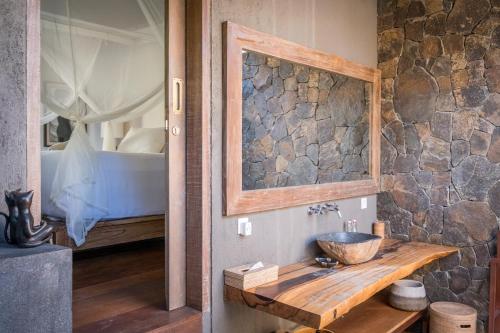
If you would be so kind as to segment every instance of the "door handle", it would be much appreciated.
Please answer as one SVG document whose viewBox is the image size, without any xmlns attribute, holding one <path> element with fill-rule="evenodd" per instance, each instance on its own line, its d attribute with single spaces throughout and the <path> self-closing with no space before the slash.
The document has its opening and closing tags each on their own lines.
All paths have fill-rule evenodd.
<svg viewBox="0 0 500 333">
<path fill-rule="evenodd" d="M 182 79 L 178 78 L 173 78 L 172 84 L 173 110 L 174 114 L 182 114 L 184 110 L 184 84 Z"/>
</svg>

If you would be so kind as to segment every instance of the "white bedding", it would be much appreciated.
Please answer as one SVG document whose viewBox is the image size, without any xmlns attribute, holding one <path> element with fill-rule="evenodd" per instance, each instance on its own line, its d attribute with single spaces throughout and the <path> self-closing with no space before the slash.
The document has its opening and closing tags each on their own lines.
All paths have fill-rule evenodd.
<svg viewBox="0 0 500 333">
<path fill-rule="evenodd" d="M 141 153 L 127 153 L 98 151 L 97 155 L 105 178 L 105 184 L 99 184 L 105 187 L 109 211 L 105 219 L 114 219 L 130 217 L 164 214 L 166 201 L 165 184 L 165 154 Z M 61 155 L 62 151 L 42 151 L 41 159 L 42 179 L 41 187 L 42 214 L 54 217 L 64 217 L 64 213 L 50 201 L 50 192 L 58 161 Z M 86 212 L 85 216 L 89 216 L 93 212 Z"/>
</svg>

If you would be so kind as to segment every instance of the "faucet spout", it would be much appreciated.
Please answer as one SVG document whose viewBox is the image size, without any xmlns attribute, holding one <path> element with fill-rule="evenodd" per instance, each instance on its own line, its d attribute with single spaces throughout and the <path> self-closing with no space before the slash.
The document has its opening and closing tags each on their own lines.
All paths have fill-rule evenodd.
<svg viewBox="0 0 500 333">
<path fill-rule="evenodd" d="M 339 218 L 342 218 L 342 215 L 339 208 L 338 204 L 334 203 L 333 204 L 329 203 L 328 203 L 323 206 L 329 211 L 334 211 L 338 214 Z"/>
</svg>

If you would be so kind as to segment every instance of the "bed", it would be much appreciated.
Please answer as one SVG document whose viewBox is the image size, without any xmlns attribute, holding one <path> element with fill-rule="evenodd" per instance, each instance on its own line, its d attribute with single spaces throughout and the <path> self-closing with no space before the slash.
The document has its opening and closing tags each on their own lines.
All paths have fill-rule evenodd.
<svg viewBox="0 0 500 333">
<path fill-rule="evenodd" d="M 165 185 L 165 155 L 160 153 L 127 153 L 98 151 L 97 155 L 106 182 L 99 185 L 105 187 L 109 210 L 105 218 L 96 224 L 87 236 L 86 241 L 78 250 L 118 244 L 133 241 L 162 237 L 164 233 L 164 221 L 166 200 Z M 71 241 L 67 236 L 64 227 L 64 213 L 53 204 L 50 200 L 51 185 L 54 179 L 58 161 L 61 157 L 63 151 L 43 151 L 41 157 L 42 180 L 41 191 L 42 214 L 45 220 L 52 221 L 59 221 L 54 243 L 75 248 Z"/>
</svg>

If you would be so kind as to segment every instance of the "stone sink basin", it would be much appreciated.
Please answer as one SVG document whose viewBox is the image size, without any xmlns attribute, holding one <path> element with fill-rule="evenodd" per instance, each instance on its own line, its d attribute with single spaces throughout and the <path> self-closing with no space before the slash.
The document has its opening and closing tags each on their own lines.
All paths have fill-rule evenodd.
<svg viewBox="0 0 500 333">
<path fill-rule="evenodd" d="M 349 265 L 362 263 L 371 260 L 377 252 L 380 246 L 382 239 L 380 236 L 370 234 L 354 232 L 334 232 L 332 233 L 324 234 L 317 237 L 317 242 L 321 249 L 329 256 L 344 264 Z"/>
</svg>

